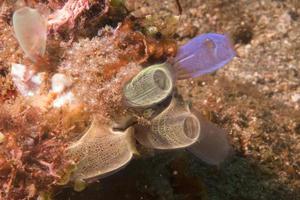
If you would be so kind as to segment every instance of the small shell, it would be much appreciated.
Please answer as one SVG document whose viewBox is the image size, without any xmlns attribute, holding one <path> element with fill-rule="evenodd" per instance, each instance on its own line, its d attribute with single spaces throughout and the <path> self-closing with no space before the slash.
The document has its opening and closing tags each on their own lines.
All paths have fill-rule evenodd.
<svg viewBox="0 0 300 200">
<path fill-rule="evenodd" d="M 125 86 L 124 90 L 124 94 L 125 98 L 130 106 L 135 107 L 148 107 L 152 105 L 156 104 L 164 100 L 170 95 L 173 88 L 173 80 L 170 72 L 168 68 L 167 64 L 163 63 L 165 64 L 153 65 L 143 70 L 138 74 Z"/>
<path fill-rule="evenodd" d="M 101 124 L 97 121 L 94 121 L 91 126 L 81 139 L 70 146 L 67 150 L 67 154 L 74 160 L 78 161 L 76 169 L 71 179 L 72 180 L 88 180 L 96 178 L 112 173 L 126 165 L 130 161 L 133 156 L 133 153 L 135 153 L 134 142 L 132 137 L 133 133 L 133 128 L 129 128 L 122 132 L 116 132 L 111 130 L 108 126 Z"/>
<path fill-rule="evenodd" d="M 25 53 L 31 60 L 35 62 L 38 56 L 44 56 L 46 48 L 47 28 L 47 20 L 35 9 L 27 7 L 23 7 L 14 12 L 13 17 L 13 25 L 17 40 Z"/>
<path fill-rule="evenodd" d="M 195 142 L 196 142 L 200 135 L 200 124 L 198 118 L 192 113 L 190 111 L 188 107 L 184 105 L 180 105 L 177 100 L 173 98 L 169 106 L 164 111 L 154 118 L 151 122 L 150 130 L 145 128 L 145 131 L 139 131 L 136 136 L 136 138 L 142 145 L 153 148 L 158 149 L 170 149 L 183 148 L 189 146 Z"/>
</svg>

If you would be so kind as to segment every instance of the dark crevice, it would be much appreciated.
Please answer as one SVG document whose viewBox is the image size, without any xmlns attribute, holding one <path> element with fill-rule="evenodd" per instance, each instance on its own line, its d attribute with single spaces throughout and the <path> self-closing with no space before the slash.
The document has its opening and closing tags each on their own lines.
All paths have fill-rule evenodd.
<svg viewBox="0 0 300 200">
<path fill-rule="evenodd" d="M 245 25 L 245 26 L 238 27 L 233 35 L 233 39 L 235 44 L 249 44 L 251 41 L 253 37 L 253 32 L 250 26 Z"/>
</svg>

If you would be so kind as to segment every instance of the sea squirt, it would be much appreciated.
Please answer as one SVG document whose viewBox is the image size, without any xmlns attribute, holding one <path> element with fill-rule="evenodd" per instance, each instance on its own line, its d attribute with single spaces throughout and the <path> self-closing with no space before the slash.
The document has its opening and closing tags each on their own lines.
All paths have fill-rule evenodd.
<svg viewBox="0 0 300 200">
<path fill-rule="evenodd" d="M 133 78 L 129 83 L 125 85 L 124 90 L 124 96 L 128 105 L 132 107 L 148 107 L 153 105 L 159 103 L 168 97 L 171 93 L 173 89 L 173 79 L 171 73 L 168 68 L 168 64 L 164 63 L 150 66 L 144 69 Z"/>
<path fill-rule="evenodd" d="M 200 123 L 198 119 L 190 110 L 188 106 L 184 103 L 179 102 L 175 97 L 173 97 L 168 107 L 163 110 L 162 112 L 152 119 L 150 127 L 142 128 L 137 127 L 136 138 L 140 143 L 147 147 L 158 149 L 174 149 L 187 147 L 196 142 L 200 135 Z"/>
<path fill-rule="evenodd" d="M 208 33 L 197 36 L 184 45 L 180 47 L 176 56 L 173 64 L 176 70 L 177 79 L 195 78 L 201 75 L 205 74 L 210 73 L 222 67 L 226 64 L 231 61 L 236 54 L 233 48 L 229 38 L 225 35 L 213 33 Z"/>
<path fill-rule="evenodd" d="M 67 150 L 67 155 L 73 160 L 77 161 L 76 169 L 73 174 L 71 178 L 72 181 L 81 180 L 90 181 L 99 177 L 110 174 L 116 171 L 126 165 L 132 158 L 134 153 L 136 153 L 135 144 L 133 140 L 133 128 L 131 127 L 123 131 L 113 131 L 109 125 L 101 124 L 98 120 L 94 120 L 90 127 L 80 139 L 74 143 L 69 146 Z"/>
<path fill-rule="evenodd" d="M 23 7 L 14 12 L 13 17 L 13 25 L 17 40 L 28 58 L 29 58 L 34 62 L 36 62 L 39 56 L 44 56 L 46 50 L 47 28 L 47 20 L 44 16 L 40 14 L 38 10 L 31 8 L 27 7 Z"/>
</svg>

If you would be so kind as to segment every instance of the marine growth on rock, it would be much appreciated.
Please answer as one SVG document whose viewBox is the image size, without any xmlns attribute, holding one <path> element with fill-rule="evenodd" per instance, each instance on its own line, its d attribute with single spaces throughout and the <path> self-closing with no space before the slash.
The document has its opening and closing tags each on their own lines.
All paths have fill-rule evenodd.
<svg viewBox="0 0 300 200">
<path fill-rule="evenodd" d="M 13 29 L 17 40 L 25 56 L 32 62 L 28 65 L 22 58 L 18 64 L 12 63 L 11 72 L 12 80 L 19 94 L 18 99 L 13 104 L 23 103 L 18 111 L 25 113 L 32 108 L 32 115 L 37 118 L 26 125 L 28 129 L 34 128 L 35 132 L 25 131 L 33 138 L 31 143 L 23 144 L 16 134 L 20 134 L 19 129 L 0 125 L 1 141 L 0 163 L 7 165 L 10 173 L 16 175 L 9 175 L 4 180 L 0 197 L 5 197 L 16 191 L 16 187 L 23 190 L 25 195 L 45 197 L 60 185 L 75 185 L 88 183 L 116 172 L 130 162 L 136 155 L 141 154 L 140 149 L 144 148 L 165 150 L 170 149 L 187 148 L 204 161 L 211 164 L 217 164 L 223 161 L 228 153 L 229 147 L 225 134 L 213 132 L 214 136 L 209 132 L 203 132 L 206 123 L 192 106 L 185 102 L 176 91 L 176 83 L 182 79 L 195 78 L 204 74 L 213 72 L 227 64 L 236 55 L 228 37 L 222 34 L 210 33 L 199 35 L 179 48 L 177 52 L 170 50 L 164 51 L 163 45 L 173 43 L 166 39 L 158 40 L 150 35 L 146 36 L 138 30 L 134 29 L 130 21 L 126 19 L 115 28 L 109 27 L 99 28 L 98 34 L 91 39 L 78 38 L 69 43 L 61 42 L 60 46 L 64 52 L 56 63 L 52 63 L 53 69 L 49 71 L 39 70 L 37 63 L 44 58 L 48 48 L 54 48 L 47 40 L 56 40 L 47 28 L 49 24 L 53 27 L 60 27 L 61 21 L 56 26 L 53 17 L 59 15 L 66 7 L 47 16 L 34 8 L 24 7 L 15 11 L 13 15 Z M 21 169 L 30 169 L 31 165 L 43 167 L 35 167 L 36 173 L 42 175 L 45 170 L 51 174 L 48 184 L 38 185 L 43 176 L 25 173 L 25 176 L 33 176 L 17 187 L 9 182 L 18 180 L 18 173 Z M 10 159 L 4 153 L 12 148 L 18 148 L 21 154 L 19 167 L 15 168 L 9 165 Z M 36 157 L 34 162 L 23 158 L 24 152 L 29 147 L 29 152 L 36 152 L 40 155 Z M 74 12 L 75 18 L 90 7 L 87 1 L 82 1 L 82 6 L 78 3 L 78 12 Z M 42 151 L 47 145 L 60 146 L 61 151 L 50 151 L 49 156 L 44 155 Z M 18 138 L 14 147 L 8 145 L 14 138 Z M 31 194 L 28 190 L 28 184 L 35 188 Z M 41 149 L 37 149 L 33 144 L 39 144 Z M 213 146 L 222 149 L 222 151 L 214 150 Z M 71 11 L 64 17 L 69 19 Z"/>
</svg>

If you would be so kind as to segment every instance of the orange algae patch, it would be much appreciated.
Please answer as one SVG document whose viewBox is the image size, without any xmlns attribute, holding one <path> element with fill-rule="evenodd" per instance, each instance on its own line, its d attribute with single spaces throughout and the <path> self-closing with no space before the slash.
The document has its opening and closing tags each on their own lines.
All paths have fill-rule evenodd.
<svg viewBox="0 0 300 200">
<path fill-rule="evenodd" d="M 112 63 L 105 65 L 103 72 L 103 76 L 104 80 L 108 80 L 115 76 L 121 68 L 125 66 L 125 65 L 129 63 L 128 62 L 127 60 L 119 60 L 118 62 L 114 63 Z"/>
<path fill-rule="evenodd" d="M 104 66 L 103 74 L 105 81 L 115 76 L 122 66 L 124 66 L 131 62 L 142 64 L 147 62 L 149 58 L 156 60 L 160 60 L 175 56 L 177 51 L 177 46 L 175 41 L 169 40 L 162 40 L 160 41 L 150 37 L 147 37 L 140 32 L 134 30 L 133 26 L 133 22 L 127 19 L 114 31 L 114 44 L 115 48 L 120 49 L 118 56 L 119 60 L 113 63 L 110 63 Z"/>
<path fill-rule="evenodd" d="M 17 96 L 17 91 L 16 91 L 14 86 L 13 85 L 11 78 L 7 76 L 6 72 L 3 73 L 5 74 L 0 75 L 0 89 L 1 87 L 0 96 L 0 103 L 2 103 L 8 100 L 13 99 Z"/>
</svg>

